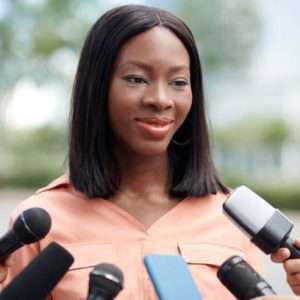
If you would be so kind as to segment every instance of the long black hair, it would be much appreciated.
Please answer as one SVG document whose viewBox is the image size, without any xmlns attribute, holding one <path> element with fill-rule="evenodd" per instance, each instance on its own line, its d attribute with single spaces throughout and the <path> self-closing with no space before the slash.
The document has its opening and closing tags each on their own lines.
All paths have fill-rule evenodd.
<svg viewBox="0 0 300 300">
<path fill-rule="evenodd" d="M 186 119 L 174 136 L 175 143 L 170 143 L 168 150 L 169 164 L 169 194 L 175 196 L 201 196 L 223 192 L 227 194 L 228 190 L 217 177 L 210 148 L 205 109 L 201 67 L 197 49 L 192 33 L 182 20 L 170 13 L 161 9 L 140 5 L 124 5 L 108 11 L 99 18 L 89 32 L 82 49 L 73 89 L 70 119 L 69 148 L 69 171 L 70 179 L 75 188 L 89 197 L 101 197 L 108 198 L 117 191 L 121 180 L 117 161 L 112 150 L 112 135 L 109 123 L 107 98 L 113 67 L 119 50 L 129 39 L 156 26 L 161 26 L 169 29 L 178 37 L 187 49 L 190 59 L 191 84 L 193 99 L 190 111 Z"/>
</svg>

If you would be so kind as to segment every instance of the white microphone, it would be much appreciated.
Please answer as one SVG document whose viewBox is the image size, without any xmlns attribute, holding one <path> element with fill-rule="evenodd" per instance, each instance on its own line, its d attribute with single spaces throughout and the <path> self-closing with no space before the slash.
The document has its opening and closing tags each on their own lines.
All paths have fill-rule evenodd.
<svg viewBox="0 0 300 300">
<path fill-rule="evenodd" d="M 234 190 L 223 204 L 223 209 L 226 215 L 251 238 L 251 241 L 264 252 L 268 254 L 275 252 L 280 247 L 287 247 L 291 252 L 291 258 L 300 258 L 300 251 L 294 244 L 294 240 L 290 237 L 290 233 L 294 225 L 283 213 L 273 207 L 267 202 L 255 193 L 245 186 L 241 186 Z"/>
</svg>

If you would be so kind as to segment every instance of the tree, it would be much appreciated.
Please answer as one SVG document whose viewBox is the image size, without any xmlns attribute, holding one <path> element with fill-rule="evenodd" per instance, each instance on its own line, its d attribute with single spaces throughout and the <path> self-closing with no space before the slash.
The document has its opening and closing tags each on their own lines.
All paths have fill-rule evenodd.
<svg viewBox="0 0 300 300">
<path fill-rule="evenodd" d="M 22 77 L 28 77 L 39 83 L 66 80 L 70 82 L 71 78 L 64 78 L 64 65 L 60 62 L 55 62 L 54 55 L 60 50 L 67 50 L 69 54 L 77 56 L 86 32 L 94 21 L 99 17 L 106 7 L 100 1 L 94 0 L 85 1 L 75 0 L 22 1 L 18 0 L 2 0 L 3 12 L 0 18 L 0 59 L 1 63 L 0 74 L 0 91 L 4 92 L 12 88 L 18 79 Z M 247 61 L 256 42 L 259 24 L 254 3 L 247 1 L 213 0 L 209 1 L 203 0 L 175 0 L 169 3 L 176 11 L 190 26 L 195 34 L 203 60 L 208 71 L 218 71 L 221 67 L 241 65 Z"/>
<path fill-rule="evenodd" d="M 23 77 L 31 78 L 36 82 L 41 84 L 46 82 L 53 81 L 69 80 L 72 78 L 64 78 L 64 64 L 55 61 L 54 55 L 61 50 L 69 51 L 70 55 L 74 54 L 77 56 L 84 37 L 93 20 L 95 20 L 103 12 L 103 7 L 95 0 L 84 1 L 76 0 L 67 0 L 61 1 L 57 0 L 37 1 L 7 0 L 2 0 L 3 12 L 0 18 L 0 34 L 1 38 L 0 47 L 0 59 L 1 63 L 0 74 L 1 79 L 0 84 L 0 90 L 2 94 L 13 87 L 17 80 Z"/>
<path fill-rule="evenodd" d="M 242 67 L 246 65 L 249 60 L 258 39 L 260 30 L 260 23 L 255 2 L 250 1 L 212 0 L 208 1 L 204 0 L 195 0 L 181 1 L 177 0 L 177 12 L 186 22 L 191 28 L 198 43 L 200 54 L 206 69 L 209 73 L 215 73 L 219 72 L 225 68 Z"/>
<path fill-rule="evenodd" d="M 219 156 L 222 160 L 220 163 L 227 169 L 226 172 L 232 172 L 242 168 L 246 165 L 247 173 L 254 170 L 259 171 L 256 167 L 259 161 L 266 160 L 266 155 L 269 161 L 275 168 L 279 168 L 281 164 L 281 157 L 283 145 L 287 143 L 292 137 L 293 133 L 288 123 L 283 119 L 276 117 L 263 118 L 252 116 L 247 117 L 225 128 L 218 129 L 214 137 Z M 233 159 L 234 157 L 234 164 L 232 163 Z"/>
</svg>

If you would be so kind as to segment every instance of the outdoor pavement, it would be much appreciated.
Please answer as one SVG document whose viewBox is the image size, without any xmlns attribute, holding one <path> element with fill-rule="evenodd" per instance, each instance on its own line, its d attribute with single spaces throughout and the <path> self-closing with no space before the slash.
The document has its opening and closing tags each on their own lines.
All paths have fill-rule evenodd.
<svg viewBox="0 0 300 300">
<path fill-rule="evenodd" d="M 21 201 L 25 199 L 33 193 L 29 190 L 16 191 L 8 190 L 4 190 L 0 190 L 0 236 L 6 232 L 10 213 L 17 204 Z M 287 295 L 292 293 L 285 280 L 285 274 L 281 265 L 273 263 L 267 255 L 265 261 L 265 273 L 263 277 L 273 288 L 278 294 L 283 294 Z M 284 215 L 285 214 L 293 221 L 295 226 L 292 232 L 292 237 L 300 237 L 300 212 L 290 211 L 284 211 Z"/>
</svg>

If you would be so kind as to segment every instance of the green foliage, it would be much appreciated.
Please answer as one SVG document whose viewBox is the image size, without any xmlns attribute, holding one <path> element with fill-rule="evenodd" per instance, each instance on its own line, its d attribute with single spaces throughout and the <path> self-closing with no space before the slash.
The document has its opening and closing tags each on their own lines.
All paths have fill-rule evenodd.
<svg viewBox="0 0 300 300">
<path fill-rule="evenodd" d="M 275 186 L 261 186 L 256 188 L 258 194 L 269 202 L 275 207 L 282 209 L 295 209 L 300 210 L 300 189 L 299 185 L 290 185 L 292 184 L 286 185 L 281 185 L 279 184 Z"/>
<path fill-rule="evenodd" d="M 260 27 L 260 23 L 255 2 L 247 1 L 213 0 L 209 1 L 203 0 L 190 0 L 186 1 L 178 1 L 177 12 L 186 22 L 192 30 L 197 41 L 200 52 L 200 57 L 204 64 L 207 72 L 220 72 L 221 69 L 227 67 L 231 68 L 244 66 L 249 60 L 259 37 Z"/>
<path fill-rule="evenodd" d="M 42 128 L 27 130 L 10 130 L 6 135 L 4 139 L 4 146 L 0 151 L 0 161 L 1 165 L 0 174 L 0 186 L 5 186 L 26 187 L 35 188 L 44 185 L 64 172 L 66 158 L 67 140 L 63 129 L 47 126 Z"/>
<path fill-rule="evenodd" d="M 35 35 L 32 47 L 32 52 L 40 55 L 46 57 L 52 53 L 56 50 L 65 46 L 65 42 L 63 38 L 58 34 L 50 31 L 47 28 L 42 31 L 38 31 L 34 33 Z"/>
<path fill-rule="evenodd" d="M 300 187 L 299 183 L 295 182 L 286 182 L 283 180 L 274 182 L 274 181 L 267 178 L 262 182 L 253 181 L 253 180 L 246 176 L 238 176 L 238 174 L 233 175 L 224 177 L 224 181 L 229 187 L 233 188 L 237 187 L 241 185 L 245 185 L 251 189 L 272 205 L 277 208 L 282 209 L 291 209 L 300 210 Z"/>
<path fill-rule="evenodd" d="M 0 95 L 10 90 L 18 80 L 23 77 L 32 78 L 36 81 L 50 82 L 54 79 L 59 80 L 55 67 L 49 65 L 49 61 L 54 53 L 61 49 L 67 49 L 73 52 L 78 53 L 86 33 L 91 24 L 91 19 L 95 20 L 101 13 L 103 9 L 97 0 L 84 1 L 76 0 L 68 0 L 60 1 L 56 0 L 38 1 L 19 1 L 3 0 L 3 7 L 7 8 L 0 20 L 0 60 L 2 64 L 0 70 Z M 44 77 L 39 75 L 44 73 Z"/>
<path fill-rule="evenodd" d="M 268 146 L 273 147 L 279 147 L 284 144 L 291 135 L 290 129 L 287 123 L 285 122 L 281 119 L 272 119 L 266 124 L 269 125 L 263 128 L 261 132 L 260 139 L 265 142 Z"/>
<path fill-rule="evenodd" d="M 279 165 L 281 149 L 285 143 L 294 140 L 295 133 L 291 130 L 287 122 L 279 118 L 261 118 L 250 116 L 227 127 L 217 130 L 214 135 L 215 146 L 222 157 L 220 172 L 225 183 L 232 188 L 242 185 L 246 185 L 273 205 L 281 209 L 300 209 L 300 186 L 298 182 L 287 180 L 275 172 L 266 171 L 267 165 L 265 159 L 273 157 L 273 167 Z"/>
<path fill-rule="evenodd" d="M 280 147 L 294 135 L 286 121 L 280 118 L 276 117 L 266 117 L 262 118 L 255 116 L 249 116 L 225 128 L 217 129 L 214 135 L 214 138 L 216 142 L 220 147 L 231 148 L 242 145 L 245 148 L 249 148 L 261 146 L 273 148 Z"/>
</svg>

